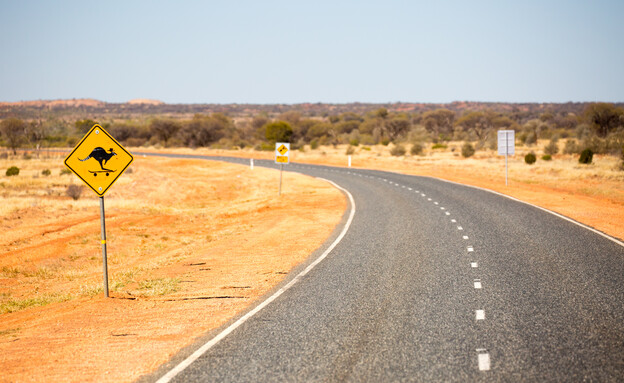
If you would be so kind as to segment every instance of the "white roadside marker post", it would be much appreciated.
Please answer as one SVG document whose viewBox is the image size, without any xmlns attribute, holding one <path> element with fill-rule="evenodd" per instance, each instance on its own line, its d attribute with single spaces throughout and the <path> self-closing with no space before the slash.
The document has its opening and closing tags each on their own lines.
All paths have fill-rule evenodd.
<svg viewBox="0 0 624 383">
<path fill-rule="evenodd" d="M 252 159 L 250 159 L 250 169 L 253 170 L 254 168 L 254 160 Z"/>
<path fill-rule="evenodd" d="M 498 130 L 498 155 L 505 155 L 505 176 L 506 186 L 508 186 L 508 155 L 511 154 L 511 155 L 515 154 L 515 130 Z"/>
</svg>

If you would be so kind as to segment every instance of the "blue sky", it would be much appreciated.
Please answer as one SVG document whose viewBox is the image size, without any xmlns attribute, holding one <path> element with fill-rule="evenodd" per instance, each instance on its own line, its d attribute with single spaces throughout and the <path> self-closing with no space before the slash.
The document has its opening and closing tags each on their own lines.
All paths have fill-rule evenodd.
<svg viewBox="0 0 624 383">
<path fill-rule="evenodd" d="M 424 102 L 487 101 L 513 102 L 624 101 L 624 1 L 322 1 L 18 1 L 0 0 L 0 101 L 78 98 L 93 98 L 110 102 L 122 102 L 137 98 L 150 98 L 172 103 Z"/>
</svg>

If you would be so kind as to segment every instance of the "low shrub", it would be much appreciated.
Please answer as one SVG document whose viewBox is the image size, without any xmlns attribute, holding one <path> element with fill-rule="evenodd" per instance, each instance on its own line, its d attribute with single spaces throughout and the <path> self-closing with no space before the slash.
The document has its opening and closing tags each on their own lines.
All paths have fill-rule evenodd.
<svg viewBox="0 0 624 383">
<path fill-rule="evenodd" d="M 579 158 L 579 163 L 584 164 L 591 164 L 593 159 L 593 151 L 590 149 L 586 149 L 582 151 Z"/>
<path fill-rule="evenodd" d="M 18 176 L 20 171 L 18 167 L 14 166 L 12 166 L 6 170 L 6 176 Z"/>
<path fill-rule="evenodd" d="M 350 145 L 350 147 L 349 145 L 346 151 L 346 155 L 351 155 L 355 153 L 355 151 L 354 147 Z"/>
<path fill-rule="evenodd" d="M 422 144 L 418 143 L 414 143 L 411 148 L 409 152 L 413 155 L 421 155 L 423 152 L 423 148 Z"/>
<path fill-rule="evenodd" d="M 385 146 L 389 145 L 390 141 L 388 138 L 384 138 L 381 140 L 381 144 Z"/>
<path fill-rule="evenodd" d="M 461 153 L 463 157 L 467 158 L 470 157 L 475 154 L 475 149 L 470 143 L 466 142 L 467 143 L 464 143 L 461 149 Z"/>
<path fill-rule="evenodd" d="M 548 145 L 547 144 L 544 148 L 544 153 L 547 155 L 552 155 L 557 154 L 559 149 L 558 148 L 557 143 L 555 140 L 551 140 Z"/>
<path fill-rule="evenodd" d="M 546 161 L 550 161 L 552 160 L 552 156 L 550 154 L 546 154 L 541 157 L 542 160 Z"/>
<path fill-rule="evenodd" d="M 65 168 L 63 168 L 62 170 L 61 168 L 60 175 L 68 175 L 72 173 L 69 169 Z"/>
<path fill-rule="evenodd" d="M 573 139 L 568 139 L 565 144 L 563 151 L 564 154 L 578 154 L 579 152 L 579 148 L 575 140 Z"/>
<path fill-rule="evenodd" d="M 358 139 L 356 138 L 350 140 L 350 145 L 353 146 L 357 146 L 355 147 L 359 146 L 360 143 Z"/>
<path fill-rule="evenodd" d="M 531 165 L 535 163 L 537 159 L 535 154 L 532 152 L 531 152 L 527 154 L 524 159 L 527 164 Z"/>
<path fill-rule="evenodd" d="M 406 151 L 405 147 L 402 145 L 398 144 L 393 147 L 390 152 L 392 156 L 401 156 L 405 155 Z"/>
<path fill-rule="evenodd" d="M 317 149 L 319 145 L 319 143 L 318 139 L 313 139 L 310 143 L 310 148 L 313 150 Z"/>
<path fill-rule="evenodd" d="M 446 149 L 448 146 L 444 144 L 438 143 L 437 143 L 432 146 L 432 149 Z"/>
<path fill-rule="evenodd" d="M 51 175 L 51 171 L 49 169 L 45 169 L 42 171 L 42 175 L 46 176 L 50 176 Z"/>
<path fill-rule="evenodd" d="M 78 200 L 82 194 L 83 188 L 82 186 L 74 184 L 70 184 L 67 188 L 66 191 L 66 195 L 70 197 L 74 200 Z"/>
</svg>

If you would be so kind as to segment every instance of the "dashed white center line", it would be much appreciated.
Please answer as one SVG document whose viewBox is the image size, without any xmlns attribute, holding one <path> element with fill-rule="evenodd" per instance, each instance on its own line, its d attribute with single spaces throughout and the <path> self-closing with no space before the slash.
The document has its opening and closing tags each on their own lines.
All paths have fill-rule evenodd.
<svg viewBox="0 0 624 383">
<path fill-rule="evenodd" d="M 463 238 L 464 240 L 468 240 L 469 238 L 469 237 L 464 235 Z"/>
<path fill-rule="evenodd" d="M 456 227 L 459 229 L 457 230 L 463 230 L 463 227 L 461 226 Z"/>
<path fill-rule="evenodd" d="M 474 248 L 472 246 L 468 246 L 467 249 L 468 252 L 474 252 Z"/>
<path fill-rule="evenodd" d="M 426 194 L 422 193 L 421 192 L 421 196 L 424 197 L 426 196 Z"/>
<path fill-rule="evenodd" d="M 442 210 L 445 210 L 445 208 L 443 207 L 439 208 Z"/>
<path fill-rule="evenodd" d="M 408 190 L 410 191 L 414 190 L 410 187 L 408 187 Z"/>
<path fill-rule="evenodd" d="M 452 223 L 456 223 L 457 222 L 456 219 L 451 219 L 451 220 Z"/>
<path fill-rule="evenodd" d="M 434 202 L 435 205 L 439 205 L 439 203 L 438 202 Z"/>
<path fill-rule="evenodd" d="M 485 314 L 484 310 L 476 310 L 476 320 L 484 320 L 485 318 Z"/>
<path fill-rule="evenodd" d="M 478 268 L 478 263 L 476 262 L 471 262 L 471 267 L 474 268 Z"/>
<path fill-rule="evenodd" d="M 430 198 L 426 199 L 429 201 L 432 201 L 432 199 Z"/>
<path fill-rule="evenodd" d="M 482 284 L 480 279 L 475 279 L 474 282 L 474 288 L 477 289 L 482 289 Z"/>
<path fill-rule="evenodd" d="M 489 353 L 487 353 L 487 350 L 483 349 L 477 349 L 478 355 L 478 366 L 480 371 L 486 371 L 490 370 L 490 360 Z"/>
<path fill-rule="evenodd" d="M 450 212 L 445 212 L 445 213 L 448 217 L 450 214 Z M 454 220 L 452 220 L 452 222 L 457 222 Z"/>
</svg>

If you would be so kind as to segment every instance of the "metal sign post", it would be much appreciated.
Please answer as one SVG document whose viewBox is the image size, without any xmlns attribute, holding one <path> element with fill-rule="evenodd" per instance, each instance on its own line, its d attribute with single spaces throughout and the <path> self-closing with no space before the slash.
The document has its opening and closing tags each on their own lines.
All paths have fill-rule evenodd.
<svg viewBox="0 0 624 383">
<path fill-rule="evenodd" d="M 282 180 L 283 164 L 280 164 L 280 176 L 279 187 L 278 196 L 281 196 Z"/>
<path fill-rule="evenodd" d="M 104 196 L 99 197 L 100 201 L 101 228 L 101 239 L 103 259 L 103 269 L 104 287 L 105 295 L 108 299 L 109 295 L 108 277 L 107 260 L 107 251 L 106 238 L 105 219 Z"/>
<path fill-rule="evenodd" d="M 104 195 L 133 161 L 133 156 L 100 126 L 96 123 L 77 145 L 64 161 L 65 165 L 99 196 L 100 202 L 101 228 L 101 241 L 103 257 L 103 274 L 105 297 L 109 297 L 105 219 Z"/>
<path fill-rule="evenodd" d="M 505 155 L 505 159 L 506 177 L 505 175 L 506 186 L 508 186 L 508 155 L 511 154 L 511 155 L 515 154 L 515 130 L 498 130 L 498 155 Z"/>
</svg>

